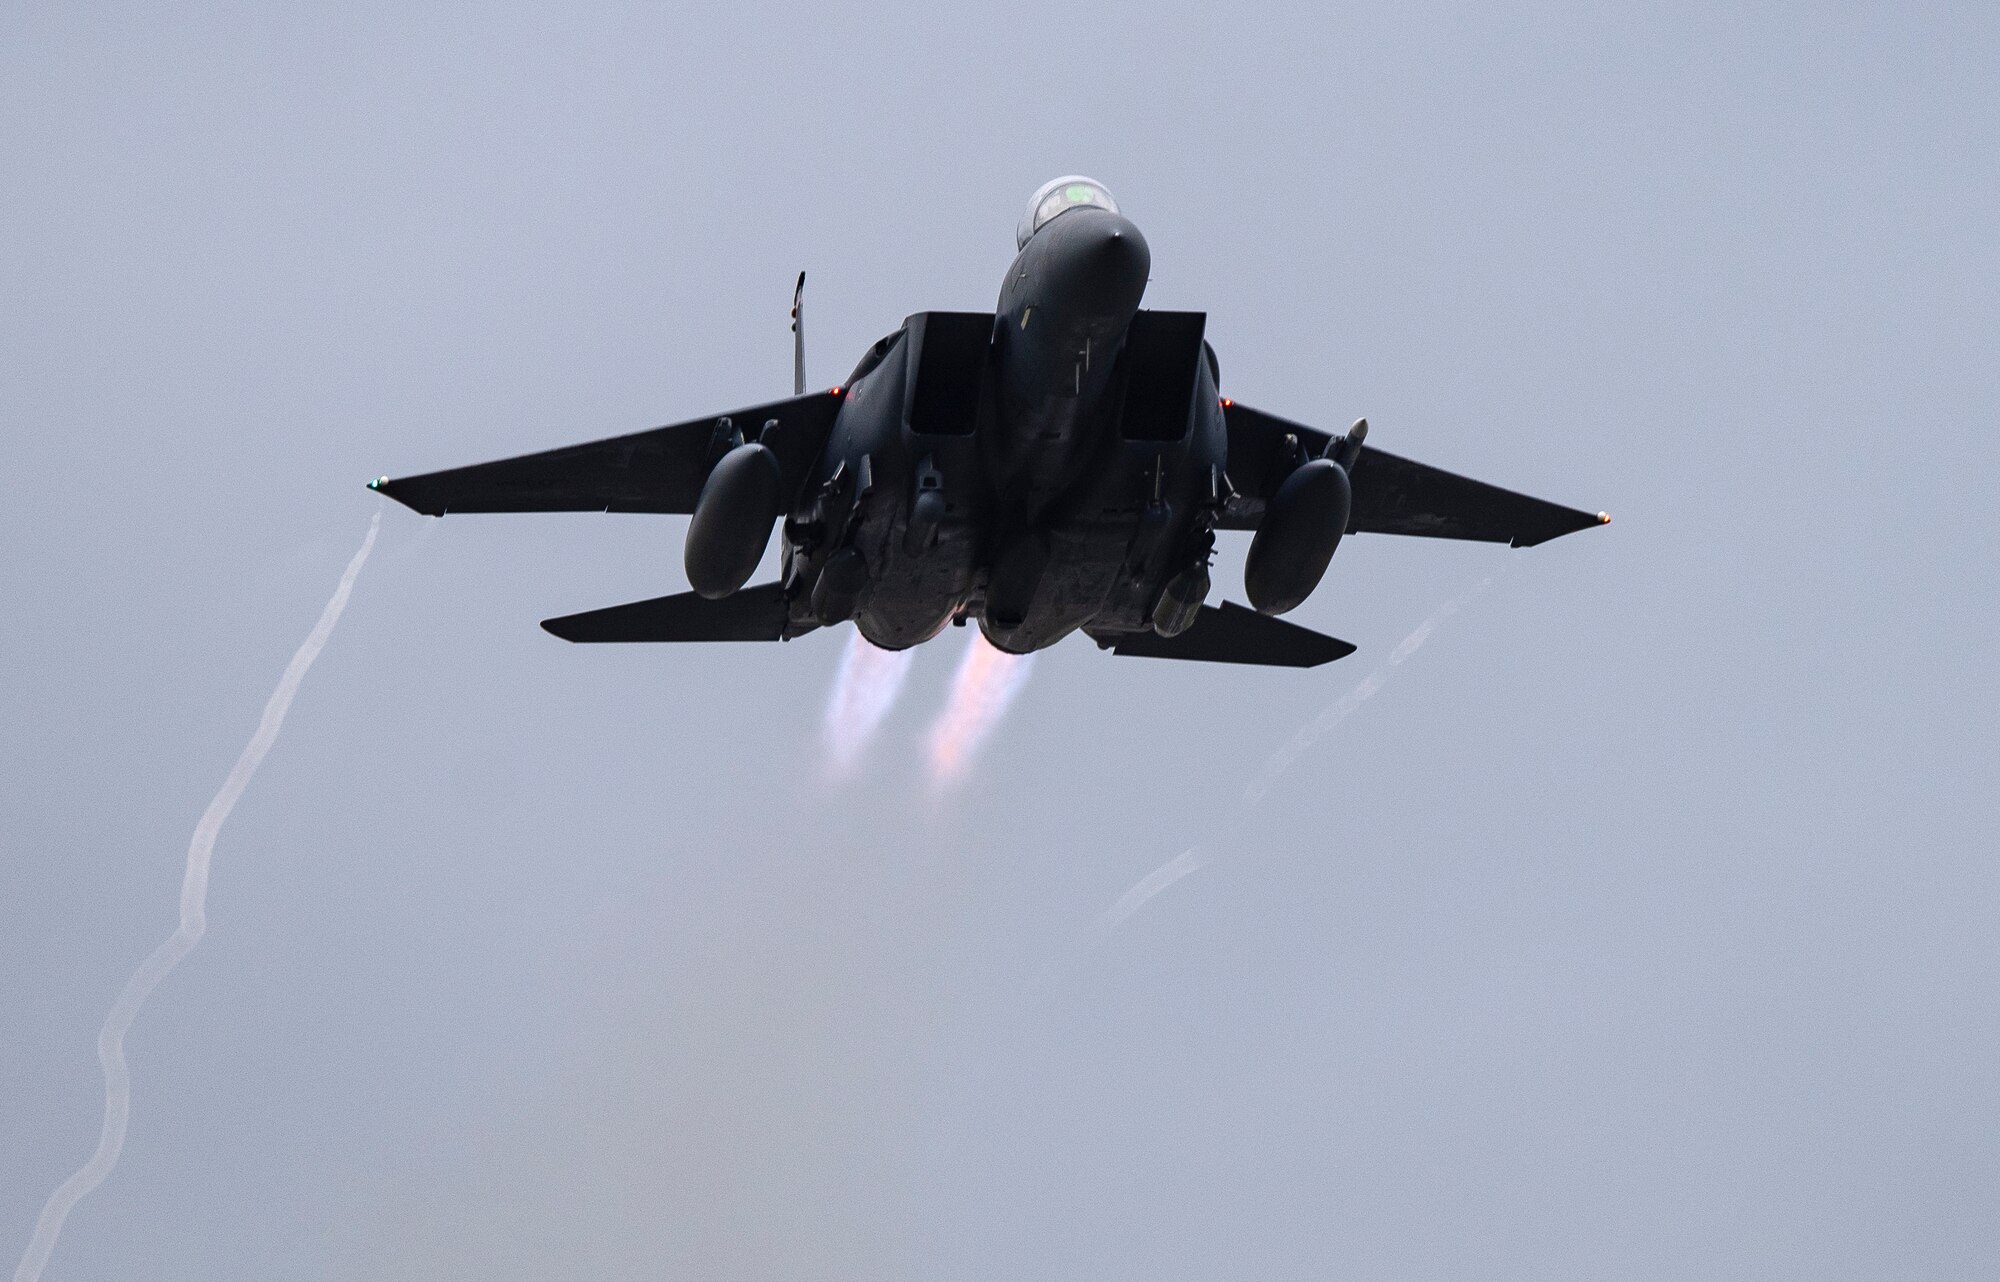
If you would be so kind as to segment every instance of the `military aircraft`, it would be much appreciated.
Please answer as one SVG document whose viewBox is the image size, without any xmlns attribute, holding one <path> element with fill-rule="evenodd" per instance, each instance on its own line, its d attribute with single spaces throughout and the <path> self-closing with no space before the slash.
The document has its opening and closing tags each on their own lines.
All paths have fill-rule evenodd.
<svg viewBox="0 0 2000 1282">
<path fill-rule="evenodd" d="M 793 297 L 794 396 L 615 438 L 369 485 L 421 513 L 600 511 L 690 514 L 683 559 L 692 591 L 545 620 L 544 629 L 571 642 L 785 640 L 851 620 L 873 645 L 900 651 L 972 619 L 999 650 L 1025 655 L 1079 631 L 1118 654 L 1307 668 L 1345 656 L 1355 647 L 1275 617 L 1300 605 L 1319 583 L 1344 533 L 1360 531 L 1533 545 L 1610 519 L 1472 480 L 1364 445 L 1365 419 L 1336 436 L 1220 396 L 1218 358 L 1204 337 L 1205 313 L 1140 309 L 1150 270 L 1150 247 L 1102 183 L 1071 175 L 1038 189 L 1017 229 L 1017 250 L 993 313 L 918 312 L 870 348 L 841 386 L 805 391 L 802 273 Z M 1243 577 L 1251 608 L 1207 605 L 1216 530 L 1253 531 Z M 780 578 L 746 587 L 782 517 Z"/>
</svg>

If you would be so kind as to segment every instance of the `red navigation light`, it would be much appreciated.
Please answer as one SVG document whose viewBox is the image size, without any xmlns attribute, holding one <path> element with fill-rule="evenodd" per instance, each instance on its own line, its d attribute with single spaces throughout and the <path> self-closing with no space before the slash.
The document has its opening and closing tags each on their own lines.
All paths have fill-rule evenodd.
<svg viewBox="0 0 2000 1282">
<path fill-rule="evenodd" d="M 1234 403 L 1232 399 L 1224 396 L 1220 401 L 1221 407 L 1225 409 L 1233 407 Z"/>
</svg>

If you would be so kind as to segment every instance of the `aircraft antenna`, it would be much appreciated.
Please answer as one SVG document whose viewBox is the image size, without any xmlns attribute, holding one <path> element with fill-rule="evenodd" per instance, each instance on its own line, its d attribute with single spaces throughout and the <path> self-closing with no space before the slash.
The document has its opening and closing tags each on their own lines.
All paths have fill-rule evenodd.
<svg viewBox="0 0 2000 1282">
<path fill-rule="evenodd" d="M 803 295 L 806 273 L 802 270 L 798 276 L 791 311 L 791 327 L 794 338 L 794 395 L 803 395 L 806 389 L 804 357 L 803 316 Z"/>
</svg>

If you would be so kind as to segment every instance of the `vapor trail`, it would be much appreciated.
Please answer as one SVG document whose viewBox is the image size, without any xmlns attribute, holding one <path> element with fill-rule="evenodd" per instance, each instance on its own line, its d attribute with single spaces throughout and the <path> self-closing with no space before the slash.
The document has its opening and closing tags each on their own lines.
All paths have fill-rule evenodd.
<svg viewBox="0 0 2000 1282">
<path fill-rule="evenodd" d="M 1202 867 L 1207 862 L 1197 846 L 1187 850 L 1149 874 L 1129 889 L 1097 919 L 1097 927 L 1102 934 L 1114 929 L 1152 898 L 1182 878 Z"/>
<path fill-rule="evenodd" d="M 265 707 L 257 729 L 196 826 L 188 849 L 177 930 L 145 959 L 124 986 L 99 1032 L 98 1053 L 105 1081 L 105 1108 L 98 1146 L 88 1161 L 53 1191 L 41 1213 L 29 1245 L 15 1273 L 15 1282 L 37 1282 L 54 1250 L 68 1213 L 114 1170 L 124 1143 L 131 1105 L 130 1080 L 123 1048 L 124 1039 L 149 994 L 197 945 L 205 930 L 205 903 L 212 851 L 217 835 L 276 738 L 300 684 L 328 640 L 347 603 L 355 581 L 376 540 L 380 522 L 379 510 L 311 632 L 295 653 Z"/>
<path fill-rule="evenodd" d="M 992 646 L 980 633 L 974 631 L 956 673 L 946 707 L 932 727 L 928 741 L 932 780 L 941 785 L 955 781 L 985 738 L 994 730 L 1024 685 L 1032 668 L 1033 656 L 1010 655 Z"/>
<path fill-rule="evenodd" d="M 896 701 L 910 666 L 913 650 L 887 651 L 872 645 L 856 630 L 851 633 L 826 707 L 825 734 L 835 774 L 849 772 Z"/>
<path fill-rule="evenodd" d="M 1245 802 L 1254 804 L 1262 799 L 1276 781 L 1313 743 L 1336 727 L 1385 685 L 1397 667 L 1418 650 L 1442 623 L 1490 586 L 1494 578 L 1490 576 L 1443 604 L 1402 640 L 1392 653 L 1353 689 L 1325 709 L 1314 719 L 1301 727 L 1286 744 L 1272 754 L 1244 789 Z"/>
<path fill-rule="evenodd" d="M 1417 651 L 1443 622 L 1487 589 L 1495 580 L 1490 576 L 1441 605 L 1400 642 L 1390 655 L 1353 688 L 1301 727 L 1283 747 L 1272 754 L 1245 786 L 1243 797 L 1246 807 L 1260 802 L 1277 780 L 1312 744 L 1336 727 L 1386 684 L 1396 668 Z M 1137 882 L 1097 918 L 1097 930 L 1102 935 L 1117 927 L 1153 897 L 1208 862 L 1197 847 L 1188 849 Z"/>
</svg>

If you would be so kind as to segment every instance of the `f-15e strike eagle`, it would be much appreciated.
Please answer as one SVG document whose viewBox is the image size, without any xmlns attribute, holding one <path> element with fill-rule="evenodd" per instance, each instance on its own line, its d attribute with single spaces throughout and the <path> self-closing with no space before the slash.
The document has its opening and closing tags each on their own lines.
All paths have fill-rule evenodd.
<svg viewBox="0 0 2000 1282">
<path fill-rule="evenodd" d="M 1458 476 L 1365 445 L 1366 420 L 1335 436 L 1221 397 L 1217 357 L 1204 338 L 1205 314 L 1140 309 L 1151 266 L 1148 243 L 1099 182 L 1068 176 L 1044 185 L 1028 204 L 995 313 L 919 312 L 870 348 L 842 386 L 805 392 L 800 287 L 794 298 L 795 395 L 787 399 L 616 438 L 369 485 L 421 513 L 601 511 L 692 514 L 684 546 L 689 592 L 545 620 L 548 632 L 574 642 L 785 640 L 851 619 L 873 645 L 900 651 L 972 619 L 999 650 L 1025 655 L 1079 631 L 1118 654 L 1299 667 L 1337 660 L 1355 647 L 1277 618 L 1313 592 L 1345 532 L 1373 532 L 1533 545 L 1610 519 Z M 1250 606 L 1206 606 L 1216 530 L 1254 531 L 1243 575 Z M 781 517 L 781 577 L 746 587 Z"/>
</svg>

